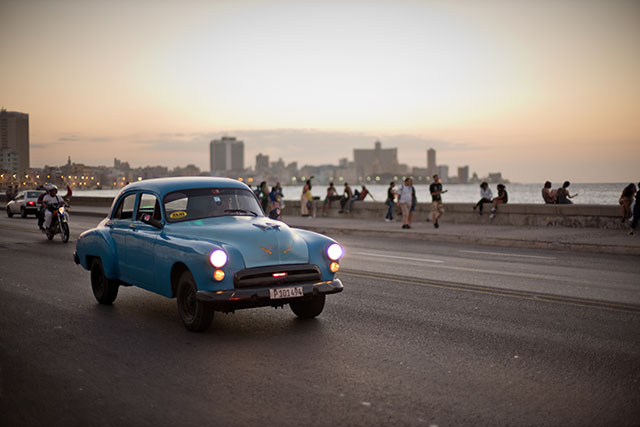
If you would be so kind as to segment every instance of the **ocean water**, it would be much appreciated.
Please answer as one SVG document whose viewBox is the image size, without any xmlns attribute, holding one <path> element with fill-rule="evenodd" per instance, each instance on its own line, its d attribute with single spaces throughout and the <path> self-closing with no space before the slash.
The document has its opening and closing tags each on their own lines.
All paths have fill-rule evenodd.
<svg viewBox="0 0 640 427">
<path fill-rule="evenodd" d="M 592 204 L 617 205 L 623 189 L 629 183 L 574 183 L 569 188 L 570 194 L 578 193 L 577 197 L 572 200 L 576 204 Z M 541 195 L 542 183 L 538 184 L 512 184 L 506 185 L 510 203 L 535 204 L 544 204 Z M 443 195 L 443 201 L 453 203 L 475 203 L 479 198 L 479 184 L 450 184 L 442 187 L 449 191 Z M 114 197 L 120 190 L 74 190 L 74 195 L 81 196 Z M 376 201 L 385 201 L 388 185 L 366 185 Z M 284 186 L 283 190 L 284 200 L 299 200 L 302 192 L 302 186 Z M 418 202 L 430 202 L 429 186 L 425 184 L 415 185 Z M 312 194 L 324 199 L 328 185 L 312 185 Z M 496 196 L 497 192 L 496 185 L 492 184 L 490 188 Z M 337 191 L 341 194 L 344 185 L 336 185 Z M 358 186 L 352 186 L 353 190 L 362 188 Z M 560 185 L 554 184 L 554 189 Z M 372 201 L 368 196 L 366 201 Z"/>
</svg>

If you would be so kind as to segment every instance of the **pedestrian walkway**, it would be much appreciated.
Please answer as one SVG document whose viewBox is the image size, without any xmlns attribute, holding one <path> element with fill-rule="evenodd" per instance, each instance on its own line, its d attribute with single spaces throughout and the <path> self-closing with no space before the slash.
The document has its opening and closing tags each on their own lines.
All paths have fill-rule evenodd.
<svg viewBox="0 0 640 427">
<path fill-rule="evenodd" d="M 283 220 L 291 226 L 336 236 L 343 234 L 392 238 L 406 238 L 431 241 L 499 246 L 566 250 L 584 252 L 629 255 L 640 255 L 640 236 L 629 236 L 625 230 L 615 230 L 590 228 L 543 227 L 505 226 L 478 224 L 465 224 L 441 223 L 439 228 L 435 229 L 430 221 L 414 222 L 411 229 L 406 230 L 401 228 L 401 223 L 395 221 L 390 223 L 384 222 L 382 218 L 378 221 L 346 218 L 308 218 L 289 216 Z"/>
<path fill-rule="evenodd" d="M 570 251 L 640 256 L 640 235 L 630 236 L 625 230 L 615 229 L 585 228 L 508 226 L 479 224 L 456 224 L 442 221 L 439 228 L 435 229 L 431 222 L 421 221 L 414 222 L 412 229 L 401 229 L 401 222 L 385 222 L 382 218 L 375 220 L 344 217 L 320 217 L 312 218 L 297 216 L 285 216 L 284 220 L 288 225 L 338 237 L 342 234 L 391 238 L 413 239 L 440 242 L 462 243 L 495 246 L 566 250 Z M 105 207 L 71 206 L 71 215 L 106 216 L 109 208 Z"/>
</svg>

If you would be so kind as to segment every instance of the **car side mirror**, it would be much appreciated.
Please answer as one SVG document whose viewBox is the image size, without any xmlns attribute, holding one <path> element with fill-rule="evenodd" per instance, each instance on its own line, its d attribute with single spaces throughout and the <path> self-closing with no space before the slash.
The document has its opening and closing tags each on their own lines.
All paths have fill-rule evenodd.
<svg viewBox="0 0 640 427">
<path fill-rule="evenodd" d="M 141 213 L 140 216 L 139 220 L 144 223 L 152 226 L 156 228 L 161 229 L 162 225 L 161 221 L 154 219 L 152 215 L 148 213 Z"/>
<path fill-rule="evenodd" d="M 281 209 L 278 207 L 277 207 L 270 211 L 268 217 L 275 220 L 279 219 L 279 218 L 281 214 Z"/>
</svg>

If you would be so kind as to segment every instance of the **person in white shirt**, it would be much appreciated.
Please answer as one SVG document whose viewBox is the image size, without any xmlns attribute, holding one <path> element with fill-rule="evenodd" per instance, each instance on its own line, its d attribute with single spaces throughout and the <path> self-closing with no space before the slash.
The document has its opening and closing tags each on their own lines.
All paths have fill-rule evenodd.
<svg viewBox="0 0 640 427">
<path fill-rule="evenodd" d="M 410 209 L 412 201 L 413 189 L 413 182 L 412 178 L 406 178 L 403 185 L 398 189 L 397 193 L 398 203 L 401 209 L 402 213 L 403 222 L 402 229 L 411 229 L 410 214 Z"/>
<path fill-rule="evenodd" d="M 480 194 L 481 198 L 473 208 L 475 210 L 477 207 L 479 210 L 479 215 L 482 215 L 483 211 L 483 204 L 492 202 L 493 195 L 491 190 L 486 182 L 482 182 L 480 185 Z"/>
<path fill-rule="evenodd" d="M 42 205 L 44 209 L 45 220 L 44 227 L 47 230 L 51 225 L 53 215 L 52 211 L 47 207 L 57 203 L 63 203 L 64 199 L 60 196 L 57 195 L 57 188 L 54 184 L 49 190 L 48 194 L 45 195 L 42 200 Z"/>
</svg>

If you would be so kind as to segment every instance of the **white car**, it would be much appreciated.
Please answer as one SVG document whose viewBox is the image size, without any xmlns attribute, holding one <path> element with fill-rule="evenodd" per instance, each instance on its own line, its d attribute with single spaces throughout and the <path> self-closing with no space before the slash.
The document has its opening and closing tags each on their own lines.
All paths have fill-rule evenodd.
<svg viewBox="0 0 640 427">
<path fill-rule="evenodd" d="M 12 217 L 15 214 L 20 214 L 21 218 L 26 218 L 29 213 L 37 216 L 39 208 L 37 201 L 40 195 L 45 192 L 42 190 L 24 190 L 26 191 L 21 191 L 10 201 L 6 204 L 7 213 L 8 217 Z"/>
</svg>

